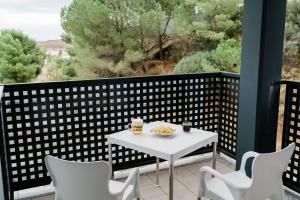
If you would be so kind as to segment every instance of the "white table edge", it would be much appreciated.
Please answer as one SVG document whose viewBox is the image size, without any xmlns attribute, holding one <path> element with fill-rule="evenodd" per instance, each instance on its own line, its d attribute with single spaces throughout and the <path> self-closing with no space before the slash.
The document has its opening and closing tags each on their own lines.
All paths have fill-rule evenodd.
<svg viewBox="0 0 300 200">
<path fill-rule="evenodd" d="M 110 135 L 107 136 L 107 140 L 108 144 L 113 144 L 122 146 L 126 148 L 129 148 L 133 150 L 163 159 L 169 162 L 169 164 L 174 164 L 175 161 L 190 153 L 191 153 L 211 143 L 216 142 L 217 144 L 218 140 L 218 134 L 216 133 L 214 133 L 215 135 L 208 138 L 203 141 L 200 142 L 195 144 L 192 146 L 178 152 L 174 153 L 174 155 L 170 155 L 159 151 L 155 151 L 155 150 L 143 147 L 133 144 L 124 142 L 123 140 L 115 139 L 117 138 L 110 137 Z"/>
<path fill-rule="evenodd" d="M 167 154 L 159 152 L 160 151 L 155 151 L 155 150 L 139 146 L 132 144 L 126 143 L 121 140 L 107 136 L 107 140 L 108 144 L 113 144 L 122 146 L 126 148 L 129 148 L 136 151 L 147 154 L 153 156 L 169 161 L 171 161 L 171 156 Z"/>
<path fill-rule="evenodd" d="M 216 136 L 210 137 L 208 138 L 203 141 L 202 141 L 199 143 L 194 144 L 194 145 L 183 150 L 178 153 L 175 153 L 177 154 L 171 156 L 171 160 L 168 162 L 171 162 L 171 164 L 174 164 L 176 160 L 177 160 L 188 154 L 193 152 L 211 143 L 217 143 L 218 141 L 218 134 L 214 135 Z M 202 143 L 204 144 L 201 144 Z"/>
</svg>

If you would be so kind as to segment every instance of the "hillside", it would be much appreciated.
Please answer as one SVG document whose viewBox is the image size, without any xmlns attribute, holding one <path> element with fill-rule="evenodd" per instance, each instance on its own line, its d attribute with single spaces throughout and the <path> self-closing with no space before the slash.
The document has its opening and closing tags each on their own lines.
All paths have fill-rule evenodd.
<svg viewBox="0 0 300 200">
<path fill-rule="evenodd" d="M 41 49 L 45 50 L 47 55 L 54 55 L 64 57 L 68 57 L 67 50 L 71 45 L 64 42 L 65 41 L 59 40 L 51 40 L 47 41 L 42 41 L 38 42 L 38 47 L 42 48 Z"/>
</svg>

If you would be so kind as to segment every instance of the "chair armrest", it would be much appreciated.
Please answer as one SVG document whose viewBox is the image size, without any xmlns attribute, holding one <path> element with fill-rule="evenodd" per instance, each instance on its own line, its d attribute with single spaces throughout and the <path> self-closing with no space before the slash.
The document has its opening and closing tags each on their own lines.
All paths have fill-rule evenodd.
<svg viewBox="0 0 300 200">
<path fill-rule="evenodd" d="M 139 188 L 138 190 L 139 184 L 139 169 L 135 168 L 137 169 L 135 169 L 131 172 L 129 176 L 126 180 L 124 184 L 120 189 L 118 192 L 112 192 L 110 193 L 114 196 L 124 195 L 123 194 L 130 185 L 133 185 L 134 189 L 136 193 L 139 193 Z"/>
<path fill-rule="evenodd" d="M 227 178 L 225 178 L 225 176 L 221 174 L 217 171 L 209 167 L 205 166 L 200 169 L 199 177 L 200 181 L 200 183 L 198 193 L 198 197 L 205 196 L 208 189 L 206 185 L 206 174 L 210 174 L 214 176 L 216 178 L 225 183 L 228 188 L 233 196 L 237 198 L 234 199 L 241 199 L 241 191 L 245 191 L 250 188 L 250 186 L 246 186 L 248 187 L 238 185 L 229 179 Z"/>
<path fill-rule="evenodd" d="M 240 168 L 240 171 L 244 173 L 245 175 L 245 167 L 246 163 L 249 158 L 255 158 L 259 156 L 261 154 L 252 151 L 248 151 L 250 152 L 247 152 L 243 155 Z"/>
<path fill-rule="evenodd" d="M 204 184 L 205 184 L 205 188 L 206 186 L 205 175 L 208 173 L 212 175 L 222 181 L 228 186 L 234 189 L 247 189 L 246 187 L 244 188 L 238 185 L 237 185 L 233 182 L 223 176 L 222 174 L 215 170 L 209 167 L 205 166 L 200 169 L 200 177 L 201 185 Z"/>
</svg>

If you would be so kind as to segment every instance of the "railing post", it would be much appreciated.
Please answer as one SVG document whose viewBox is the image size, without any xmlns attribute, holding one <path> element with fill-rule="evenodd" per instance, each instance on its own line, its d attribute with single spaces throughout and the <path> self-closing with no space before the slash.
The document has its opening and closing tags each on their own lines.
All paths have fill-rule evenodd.
<svg viewBox="0 0 300 200">
<path fill-rule="evenodd" d="M 219 91 L 218 97 L 219 95 L 218 104 L 218 131 L 219 139 L 221 134 L 222 128 L 221 130 L 222 122 L 222 103 L 223 81 L 223 76 L 221 72 L 218 77 L 219 77 L 219 82 L 220 86 L 219 89 L 218 87 Z M 221 148 L 220 142 L 218 142 L 218 146 L 217 150 L 218 154 L 220 154 Z"/>
<path fill-rule="evenodd" d="M 288 139 L 290 124 L 291 107 L 292 93 L 293 88 L 288 84 L 286 84 L 285 94 L 284 111 L 284 118 L 282 136 L 282 148 L 284 148 L 288 146 Z"/>
<path fill-rule="evenodd" d="M 9 195 L 7 181 L 7 173 L 5 161 L 5 155 L 4 146 L 5 144 L 4 139 L 2 115 L 2 99 L 4 86 L 2 85 L 0 85 L 0 200 L 9 200 Z"/>
</svg>

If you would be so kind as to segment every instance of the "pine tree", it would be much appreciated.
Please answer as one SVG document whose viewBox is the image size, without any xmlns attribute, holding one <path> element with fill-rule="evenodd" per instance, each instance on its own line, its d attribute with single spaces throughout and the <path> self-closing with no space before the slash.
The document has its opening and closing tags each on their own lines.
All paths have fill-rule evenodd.
<svg viewBox="0 0 300 200">
<path fill-rule="evenodd" d="M 3 30 L 0 34 L 0 82 L 5 83 L 24 82 L 28 81 L 37 76 L 44 62 L 44 54 L 37 46 L 36 42 L 27 36 L 20 32 L 12 30 Z"/>
</svg>

